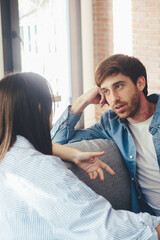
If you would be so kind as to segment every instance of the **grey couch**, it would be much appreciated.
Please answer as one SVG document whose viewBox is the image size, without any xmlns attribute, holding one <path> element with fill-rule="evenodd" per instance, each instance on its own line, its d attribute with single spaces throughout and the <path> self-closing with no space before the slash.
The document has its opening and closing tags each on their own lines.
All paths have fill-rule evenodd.
<svg viewBox="0 0 160 240">
<path fill-rule="evenodd" d="M 115 176 L 110 175 L 108 172 L 104 171 L 104 175 L 105 179 L 104 182 L 100 181 L 99 177 L 95 180 L 91 181 L 87 173 L 86 173 L 74 164 L 72 163 L 64 162 L 67 166 L 73 173 L 77 175 L 78 178 L 84 182 L 98 194 L 106 198 L 112 205 L 113 209 L 120 209 L 131 210 L 131 198 L 130 181 L 128 171 L 126 167 L 122 157 L 117 147 L 113 141 L 101 139 L 94 140 L 84 140 L 80 142 L 71 143 L 66 145 L 84 151 L 92 152 L 93 151 L 105 151 L 106 153 L 105 155 L 98 158 L 105 162 L 116 172 Z"/>
</svg>

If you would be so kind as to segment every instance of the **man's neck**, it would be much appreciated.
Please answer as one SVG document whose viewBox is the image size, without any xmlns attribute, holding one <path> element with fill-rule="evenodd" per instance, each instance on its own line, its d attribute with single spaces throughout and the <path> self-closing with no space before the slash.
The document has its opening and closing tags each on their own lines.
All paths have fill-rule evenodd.
<svg viewBox="0 0 160 240">
<path fill-rule="evenodd" d="M 131 124 L 143 122 L 150 118 L 154 113 L 156 108 L 156 104 L 149 102 L 146 98 L 142 96 L 142 98 L 140 102 L 140 106 L 138 112 L 132 117 L 127 118 L 128 122 L 133 123 Z"/>
</svg>

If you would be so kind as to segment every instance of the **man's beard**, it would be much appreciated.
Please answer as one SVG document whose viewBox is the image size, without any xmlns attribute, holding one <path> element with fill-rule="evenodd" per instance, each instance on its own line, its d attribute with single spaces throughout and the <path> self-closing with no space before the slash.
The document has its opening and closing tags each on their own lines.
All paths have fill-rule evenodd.
<svg viewBox="0 0 160 240">
<path fill-rule="evenodd" d="M 129 100 L 129 102 L 125 102 L 117 101 L 113 104 L 112 109 L 119 117 L 125 119 L 130 117 L 134 117 L 138 112 L 140 108 L 140 95 L 138 90 L 136 88 L 135 92 Z M 117 105 L 125 105 L 125 107 L 124 111 L 120 112 L 117 111 L 116 106 Z"/>
</svg>

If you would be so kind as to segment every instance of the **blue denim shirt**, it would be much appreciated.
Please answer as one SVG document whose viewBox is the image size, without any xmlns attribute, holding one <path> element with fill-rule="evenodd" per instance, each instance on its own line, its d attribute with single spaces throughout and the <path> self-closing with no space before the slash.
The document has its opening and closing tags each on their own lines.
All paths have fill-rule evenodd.
<svg viewBox="0 0 160 240">
<path fill-rule="evenodd" d="M 113 140 L 119 149 L 121 153 L 128 168 L 130 174 L 131 180 L 132 204 L 132 210 L 137 213 L 141 211 L 142 212 L 148 212 L 154 215 L 154 213 L 150 206 L 146 203 L 138 183 L 136 179 L 136 147 L 133 139 L 130 133 L 129 127 L 126 119 L 121 119 L 111 110 L 104 112 L 99 123 L 97 123 L 91 127 L 84 130 L 75 130 L 75 124 L 79 121 L 81 114 L 74 114 L 70 112 L 66 108 L 66 110 L 60 118 L 56 123 L 51 131 L 52 141 L 57 142 L 63 144 L 70 142 L 80 141 L 84 139 L 88 140 L 92 139 L 96 139 L 100 138 Z M 157 160 L 160 167 L 160 95 L 153 94 L 147 97 L 149 101 L 155 103 L 157 102 L 157 106 L 151 123 L 148 130 L 153 136 L 153 141 L 157 156 Z"/>
</svg>

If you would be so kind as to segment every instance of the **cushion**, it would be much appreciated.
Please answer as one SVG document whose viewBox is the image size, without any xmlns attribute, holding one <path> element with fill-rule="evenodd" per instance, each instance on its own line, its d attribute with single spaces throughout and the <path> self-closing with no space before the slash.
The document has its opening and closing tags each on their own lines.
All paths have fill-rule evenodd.
<svg viewBox="0 0 160 240">
<path fill-rule="evenodd" d="M 114 176 L 110 175 L 107 171 L 104 170 L 104 180 L 103 182 L 98 178 L 94 180 L 90 180 L 88 174 L 82 170 L 77 166 L 73 163 L 65 162 L 66 166 L 81 180 L 94 190 L 97 194 L 101 195 L 109 201 L 114 209 L 120 209 L 131 210 L 131 197 L 130 180 L 128 170 L 122 157 L 120 152 L 114 142 L 110 140 L 104 139 L 96 139 L 94 140 L 85 140 L 78 142 L 67 144 L 67 146 L 79 149 L 80 150 L 89 152 L 96 151 L 105 151 L 106 153 L 104 156 L 98 157 L 103 161 L 109 165 L 116 173 Z"/>
</svg>

